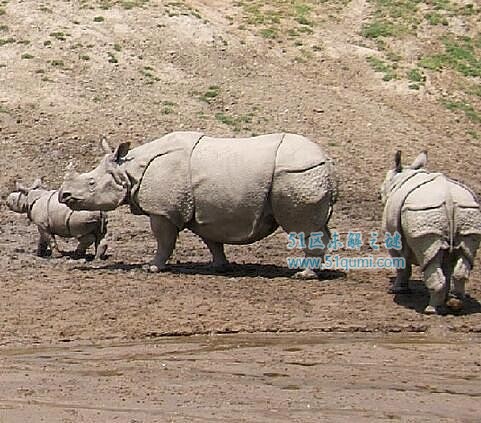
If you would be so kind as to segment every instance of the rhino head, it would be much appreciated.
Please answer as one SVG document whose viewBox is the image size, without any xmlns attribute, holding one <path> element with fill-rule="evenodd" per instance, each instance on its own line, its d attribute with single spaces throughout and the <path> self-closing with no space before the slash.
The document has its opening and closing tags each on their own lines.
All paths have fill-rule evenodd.
<svg viewBox="0 0 481 423">
<path fill-rule="evenodd" d="M 122 143 L 116 149 L 112 149 L 104 138 L 100 143 L 105 154 L 97 167 L 89 172 L 80 174 L 69 169 L 64 177 L 64 181 L 60 189 L 58 198 L 60 202 L 65 204 L 73 210 L 93 210 L 108 211 L 113 210 L 122 204 L 126 198 L 128 194 L 130 184 L 127 176 L 122 167 L 124 157 L 128 154 L 130 143 Z"/>
<path fill-rule="evenodd" d="M 410 166 L 403 166 L 401 162 L 401 151 L 398 150 L 395 155 L 394 160 L 394 167 L 388 171 L 384 180 L 381 186 L 380 193 L 382 203 L 385 204 L 393 188 L 399 181 L 415 171 L 424 168 L 427 162 L 427 151 L 422 151 L 413 162 Z"/>
<path fill-rule="evenodd" d="M 22 184 L 16 181 L 14 191 L 10 193 L 7 197 L 6 202 L 7 206 L 13 211 L 19 213 L 26 213 L 28 208 L 28 197 L 31 192 L 42 188 L 42 180 L 39 178 L 37 178 L 30 187 L 27 187 Z"/>
</svg>

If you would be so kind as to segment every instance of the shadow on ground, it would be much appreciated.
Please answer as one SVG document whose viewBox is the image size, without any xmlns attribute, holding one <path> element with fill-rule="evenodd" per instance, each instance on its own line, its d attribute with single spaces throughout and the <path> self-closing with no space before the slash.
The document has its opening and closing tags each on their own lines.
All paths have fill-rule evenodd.
<svg viewBox="0 0 481 423">
<path fill-rule="evenodd" d="M 409 283 L 410 293 L 395 294 L 393 298 L 395 303 L 409 309 L 414 310 L 419 313 L 423 313 L 423 312 L 429 301 L 429 293 L 422 280 L 416 279 L 418 280 L 410 280 Z M 447 309 L 447 314 L 458 315 L 468 315 L 481 313 L 481 304 L 477 299 L 472 297 L 467 293 L 464 302 L 464 306 L 462 310 L 455 311 L 453 310 Z M 391 278 L 391 284 L 394 283 L 395 278 Z"/>
<path fill-rule="evenodd" d="M 230 277 L 252 277 L 275 278 L 286 278 L 293 277 L 296 271 L 283 266 L 245 263 L 247 264 L 230 263 L 226 268 L 221 271 L 213 269 L 210 264 L 202 263 L 187 262 L 187 263 L 169 265 L 165 273 L 178 274 L 203 275 L 212 275 Z M 122 262 L 116 262 L 103 265 L 81 266 L 76 266 L 77 269 L 85 271 L 110 270 L 135 271 L 146 271 L 143 269 L 144 263 L 134 263 L 130 264 Z M 324 270 L 318 274 L 318 280 L 329 280 L 345 278 L 347 273 L 337 270 Z"/>
</svg>

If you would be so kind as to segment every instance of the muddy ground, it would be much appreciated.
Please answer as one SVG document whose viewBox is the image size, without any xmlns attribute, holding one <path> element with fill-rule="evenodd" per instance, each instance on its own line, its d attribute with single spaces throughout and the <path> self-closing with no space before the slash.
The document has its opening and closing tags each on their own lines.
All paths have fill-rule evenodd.
<svg viewBox="0 0 481 423">
<path fill-rule="evenodd" d="M 279 232 L 254 245 L 226 247 L 233 266 L 226 274 L 215 274 L 208 268 L 209 254 L 198 238 L 187 232 L 181 233 L 169 272 L 155 275 L 144 272 L 141 265 L 153 254 L 154 243 L 145 217 L 131 215 L 126 207 L 111 213 L 109 259 L 99 262 L 34 257 L 37 231 L 24 217 L 8 211 L 2 200 L 0 207 L 0 422 L 69 421 L 73 422 L 230 421 L 479 421 L 481 304 L 480 261 L 478 256 L 468 288 L 469 297 L 463 313 L 429 317 L 421 313 L 429 298 L 416 269 L 413 275 L 411 295 L 394 296 L 386 292 L 394 272 L 384 270 L 326 271 L 318 281 L 297 281 L 286 267 L 286 235 Z M 386 81 L 366 63 L 366 57 L 377 54 L 376 46 L 361 36 L 361 26 L 373 16 L 373 3 L 361 0 L 317 3 L 308 19 L 318 23 L 294 41 L 287 36 L 297 21 L 286 11 L 283 30 L 274 39 L 245 2 L 187 0 L 183 2 L 101 1 L 66 2 L 9 0 L 0 7 L 0 125 L 0 191 L 4 197 L 16 178 L 28 182 L 41 175 L 52 188 L 59 185 L 69 160 L 80 170 L 90 169 L 100 156 L 99 137 L 104 134 L 114 144 L 128 139 L 134 146 L 173 130 L 197 130 L 220 136 L 237 136 L 284 131 L 300 133 L 322 144 L 336 161 L 342 190 L 330 225 L 344 236 L 349 230 L 362 231 L 365 239 L 380 227 L 381 208 L 377 191 L 395 150 L 401 148 L 410 161 L 421 149 L 429 149 L 430 167 L 464 181 L 480 194 L 478 122 L 444 107 L 439 98 L 456 84 L 450 71 L 429 75 L 419 90 L 410 89 L 404 79 Z M 427 41 L 408 38 L 403 45 L 405 67 Z M 464 32 L 479 29 L 479 14 L 462 18 Z M 386 255 L 363 246 L 361 255 Z M 60 243 L 65 252 L 73 250 L 73 242 Z M 447 25 L 459 31 L 459 21 Z M 350 250 L 339 251 L 344 256 L 355 255 Z"/>
</svg>

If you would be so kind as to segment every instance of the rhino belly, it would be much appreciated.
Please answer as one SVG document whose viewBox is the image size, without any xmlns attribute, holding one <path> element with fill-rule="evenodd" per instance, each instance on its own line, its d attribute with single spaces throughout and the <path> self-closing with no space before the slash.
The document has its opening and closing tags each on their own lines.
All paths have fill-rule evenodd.
<svg viewBox="0 0 481 423">
<path fill-rule="evenodd" d="M 223 139 L 203 137 L 193 151 L 191 161 L 192 187 L 195 208 L 193 221 L 189 224 L 194 232 L 205 238 L 222 243 L 241 244 L 253 242 L 269 234 L 277 227 L 270 211 L 269 196 L 271 188 L 277 149 L 282 139 L 281 133 L 242 139 Z"/>
</svg>

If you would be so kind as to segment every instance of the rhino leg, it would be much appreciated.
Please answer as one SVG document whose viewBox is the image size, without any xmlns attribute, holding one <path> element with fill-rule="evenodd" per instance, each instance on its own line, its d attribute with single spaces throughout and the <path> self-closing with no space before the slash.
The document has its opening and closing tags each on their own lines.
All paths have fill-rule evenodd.
<svg viewBox="0 0 481 423">
<path fill-rule="evenodd" d="M 170 257 L 175 247 L 178 234 L 178 228 L 166 218 L 162 216 L 155 215 L 151 215 L 150 218 L 151 229 L 157 241 L 157 248 L 155 256 L 149 264 L 147 270 L 154 273 L 165 270 L 167 261 Z"/>
<path fill-rule="evenodd" d="M 214 270 L 220 271 L 224 270 L 228 264 L 225 254 L 224 249 L 224 243 L 217 242 L 203 238 L 202 239 L 207 246 L 213 258 L 212 263 Z"/>
<path fill-rule="evenodd" d="M 465 298 L 465 285 L 468 280 L 471 269 L 471 265 L 467 258 L 461 255 L 456 261 L 453 269 L 452 276 L 453 286 L 446 304 L 448 307 L 454 310 L 460 310 L 463 306 L 463 302 Z"/>
<path fill-rule="evenodd" d="M 40 257 L 46 257 L 48 254 L 50 245 L 51 237 L 47 232 L 39 227 L 38 229 L 39 233 L 39 239 L 38 241 L 36 254 Z"/>
<path fill-rule="evenodd" d="M 412 272 L 412 266 L 410 262 L 406 259 L 406 267 L 403 269 L 396 269 L 396 278 L 393 285 L 389 290 L 389 293 L 396 294 L 410 293 L 409 280 L 411 276 Z"/>
<path fill-rule="evenodd" d="M 96 238 L 94 234 L 87 234 L 78 238 L 78 245 L 76 249 L 73 254 L 74 259 L 75 258 L 83 258 L 86 256 L 86 252 L 89 247 L 94 243 Z"/>
<path fill-rule="evenodd" d="M 427 314 L 441 314 L 445 311 L 443 309 L 446 301 L 448 285 L 444 274 L 442 270 L 442 251 L 440 251 L 426 266 L 423 273 L 425 284 L 430 293 L 430 300 L 424 311 Z"/>
<path fill-rule="evenodd" d="M 309 244 L 309 240 L 310 236 L 306 236 L 306 248 L 303 249 L 306 258 L 319 258 L 322 263 L 325 253 L 326 249 L 315 248 L 317 249 L 312 249 L 308 248 Z M 314 279 L 318 279 L 318 269 L 305 268 L 304 270 L 297 272 L 293 275 L 293 278 L 298 279 L 307 280 Z M 322 242 L 326 247 L 329 243 L 330 239 L 330 233 L 326 226 L 323 230 L 319 231 L 312 231 L 317 233 L 322 232 Z"/>
<path fill-rule="evenodd" d="M 108 244 L 106 240 L 104 239 L 100 240 L 96 239 L 95 244 L 96 244 L 95 253 L 95 258 L 96 260 L 101 259 L 103 259 L 102 260 L 106 258 L 106 252 L 108 248 Z"/>
</svg>

